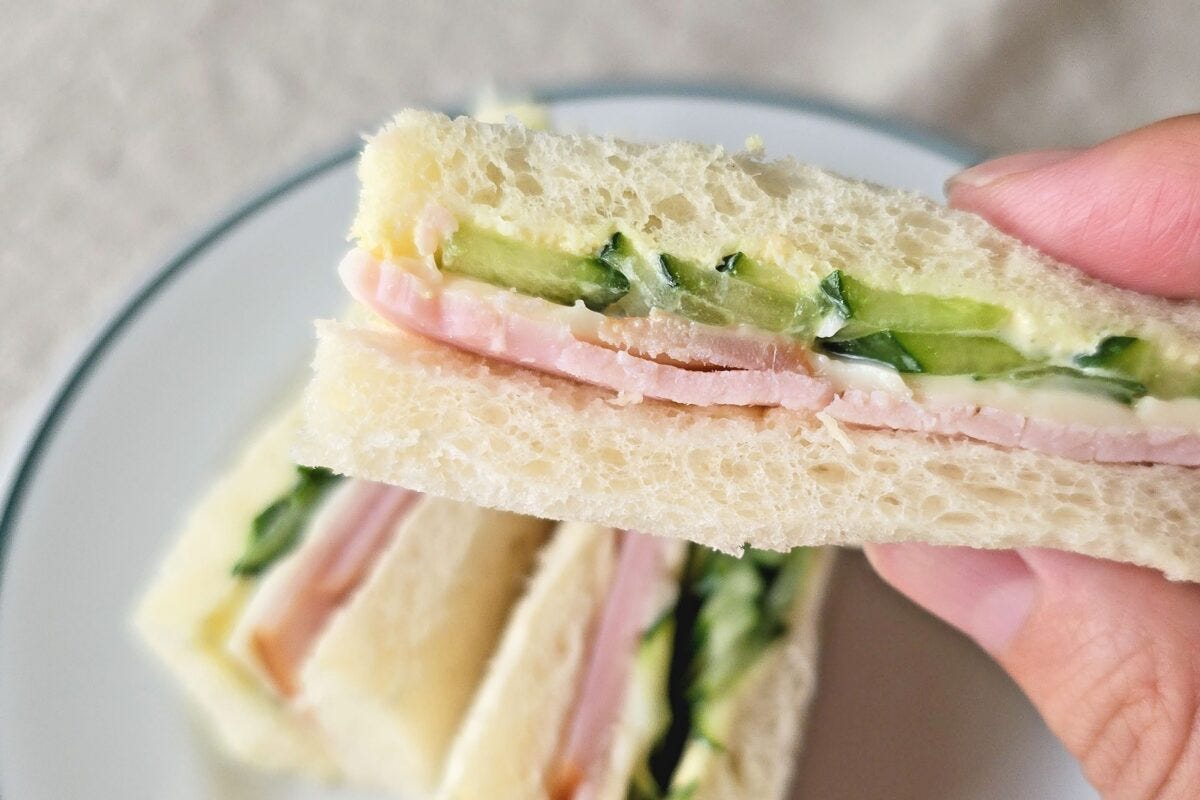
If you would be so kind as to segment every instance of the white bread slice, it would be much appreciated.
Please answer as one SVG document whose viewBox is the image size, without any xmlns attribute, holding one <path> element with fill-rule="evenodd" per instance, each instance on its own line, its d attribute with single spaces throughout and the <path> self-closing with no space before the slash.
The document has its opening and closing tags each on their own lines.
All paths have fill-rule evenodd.
<svg viewBox="0 0 1200 800">
<path fill-rule="evenodd" d="M 250 594 L 247 583 L 231 575 L 231 568 L 244 548 L 248 521 L 295 482 L 295 470 L 286 454 L 298 424 L 298 410 L 291 410 L 254 440 L 232 469 L 215 484 L 189 516 L 182 533 L 135 612 L 134 623 L 141 638 L 162 661 L 185 690 L 221 748 L 235 758 L 265 770 L 294 772 L 327 779 L 337 772 L 315 728 L 266 691 L 225 649 L 226 641 Z"/>
<path fill-rule="evenodd" d="M 301 705 L 314 714 L 346 779 L 356 785 L 382 788 L 409 797 L 429 796 L 438 782 L 445 754 L 505 627 L 508 614 L 523 593 L 538 550 L 549 532 L 551 523 L 426 496 L 406 517 L 364 585 L 330 622 L 303 670 Z"/>
<path fill-rule="evenodd" d="M 403 332 L 320 322 L 313 377 L 305 395 L 305 423 L 293 454 L 302 461 L 435 494 L 549 518 L 570 519 L 687 538 L 733 553 L 747 543 L 764 548 L 911 540 L 980 547 L 1046 546 L 1155 567 L 1175 579 L 1200 580 L 1200 471 L 1181 467 L 1085 463 L 933 435 L 840 426 L 785 409 L 696 408 L 651 401 L 621 407 L 609 392 L 477 357 Z"/>
<path fill-rule="evenodd" d="M 641 146 L 608 138 L 564 135 L 407 109 L 367 143 L 358 170 L 363 189 L 352 233 L 358 244 L 380 258 L 415 254 L 414 227 L 420 212 L 432 201 L 461 219 L 524 240 L 578 253 L 594 252 L 617 228 L 637 242 L 705 265 L 737 249 L 760 258 L 811 285 L 838 267 L 879 288 L 968 298 L 1005 305 L 1015 313 L 1015 330 L 1026 332 L 1033 348 L 1064 354 L 1089 352 L 1104 334 L 1137 334 L 1158 342 L 1169 357 L 1200 367 L 1200 302 L 1168 302 L 1111 287 L 1056 262 L 1000 232 L 975 215 L 945 208 L 921 196 L 849 180 L 791 160 L 767 161 L 752 153 L 730 154 L 718 147 L 681 142 Z"/>
<path fill-rule="evenodd" d="M 615 567 L 615 538 L 610 531 L 568 522 L 560 526 L 540 556 L 538 568 L 526 594 L 515 609 L 501 643 L 448 755 L 442 785 L 436 796 L 440 800 L 532 800 L 545 797 L 546 772 L 561 738 L 587 652 L 592 619 L 605 598 Z"/>
</svg>

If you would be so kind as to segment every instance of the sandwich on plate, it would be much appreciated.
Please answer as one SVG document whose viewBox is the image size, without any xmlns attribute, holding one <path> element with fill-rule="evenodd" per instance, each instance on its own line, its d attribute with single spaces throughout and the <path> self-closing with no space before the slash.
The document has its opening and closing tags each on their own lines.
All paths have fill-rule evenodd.
<svg viewBox="0 0 1200 800">
<path fill-rule="evenodd" d="M 672 539 L 579 524 L 552 524 L 292 464 L 287 454 L 300 420 L 294 409 L 269 427 L 199 503 L 136 611 L 137 630 L 185 690 L 223 751 L 251 766 L 390 791 L 406 798 L 586 800 L 590 798 L 781 797 L 787 785 L 815 682 L 818 616 L 834 551 L 800 548 L 788 554 L 751 550 L 741 559 Z"/>
<path fill-rule="evenodd" d="M 916 196 L 834 176 L 813 167 L 686 142 L 644 145 L 406 110 L 367 143 L 360 162 L 361 198 L 341 276 L 350 294 L 373 314 L 348 322 L 322 322 L 296 457 L 307 464 L 510 511 L 689 538 L 727 552 L 828 543 L 911 540 L 987 547 L 1050 546 L 1157 567 L 1173 578 L 1200 579 L 1200 305 L 1156 299 L 1102 284 L 1019 243 L 977 218 Z"/>
<path fill-rule="evenodd" d="M 677 540 L 566 522 L 545 549 L 529 590 L 514 612 L 499 649 L 448 756 L 439 800 L 541 800 L 700 800 L 704 798 L 782 798 L 786 792 L 814 686 L 819 613 L 834 550 L 798 548 L 786 554 L 749 549 L 741 559 Z"/>
<path fill-rule="evenodd" d="M 447 751 L 491 657 L 512 608 L 520 597 L 551 526 L 543 521 L 429 497 L 405 489 L 341 477 L 322 469 L 297 468 L 287 454 L 299 422 L 294 409 L 270 426 L 198 504 L 135 613 L 140 636 L 174 674 L 224 751 L 253 766 L 389 789 L 421 797 L 436 787 Z"/>
</svg>

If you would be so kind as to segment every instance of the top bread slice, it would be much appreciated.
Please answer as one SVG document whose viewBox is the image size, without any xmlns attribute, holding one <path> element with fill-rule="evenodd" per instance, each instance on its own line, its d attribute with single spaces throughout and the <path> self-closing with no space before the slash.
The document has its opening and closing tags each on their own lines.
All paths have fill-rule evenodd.
<svg viewBox="0 0 1200 800">
<path fill-rule="evenodd" d="M 567 135 L 407 109 L 368 142 L 359 165 L 361 200 L 351 233 L 357 245 L 380 257 L 414 255 L 413 225 L 428 203 L 440 205 L 459 218 L 522 240 L 576 253 L 594 252 L 617 230 L 679 257 L 710 265 L 737 249 L 814 283 L 839 268 L 878 288 L 967 298 L 1006 306 L 1022 331 L 1032 331 L 1030 345 L 1051 354 L 1088 353 L 1104 335 L 1138 335 L 1158 343 L 1166 357 L 1200 367 L 1200 302 L 1174 302 L 1122 290 L 1087 277 L 996 230 L 977 215 L 946 208 L 916 194 L 852 181 L 788 159 L 768 161 L 756 155 L 692 143 L 636 144 L 605 137 Z"/>
</svg>

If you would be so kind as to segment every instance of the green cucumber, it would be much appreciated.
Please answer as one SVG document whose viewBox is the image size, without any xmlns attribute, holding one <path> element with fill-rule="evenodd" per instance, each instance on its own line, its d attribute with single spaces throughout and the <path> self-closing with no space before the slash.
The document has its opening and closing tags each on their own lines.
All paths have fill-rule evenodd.
<svg viewBox="0 0 1200 800">
<path fill-rule="evenodd" d="M 636 744 L 639 749 L 631 776 L 628 797 L 632 800 L 653 800 L 661 795 L 650 765 L 650 754 L 656 744 L 671 727 L 672 716 L 668 695 L 668 687 L 676 629 L 676 622 L 672 607 L 644 633 L 635 658 L 632 688 L 641 695 L 641 703 L 650 712 L 651 720 L 644 732 L 645 738 Z"/>
<path fill-rule="evenodd" d="M 825 301 L 844 318 L 856 333 L 884 330 L 929 334 L 935 333 L 960 335 L 998 333 L 1003 329 L 1010 317 L 1008 310 L 1000 306 L 961 298 L 946 298 L 925 294 L 907 294 L 873 288 L 837 269 L 821 281 L 820 292 Z"/>
<path fill-rule="evenodd" d="M 681 304 L 681 311 L 690 316 L 699 311 L 704 318 L 691 317 L 710 324 L 746 324 L 763 330 L 794 335 L 808 335 L 813 327 L 813 304 L 802 297 L 757 285 L 742 279 L 734 271 L 702 266 L 664 253 L 659 256 L 660 269 L 665 279 L 682 292 L 684 298 L 691 298 L 691 305 Z M 724 319 L 723 323 L 708 321 Z"/>
<path fill-rule="evenodd" d="M 1089 373 L 1069 367 L 1047 366 L 1018 370 L 999 377 L 1010 382 L 1027 383 L 1039 388 L 1059 389 L 1082 394 L 1100 395 L 1125 405 L 1129 405 L 1148 394 L 1148 390 L 1145 385 L 1136 381 L 1109 375 L 1101 375 Z"/>
<path fill-rule="evenodd" d="M 853 361 L 863 361 L 889 367 L 903 373 L 919 373 L 924 371 L 922 364 L 898 340 L 892 332 L 884 331 L 850 339 L 819 339 L 818 344 L 821 350 L 827 354 Z"/>
<path fill-rule="evenodd" d="M 596 257 L 610 268 L 624 275 L 631 287 L 629 293 L 607 309 L 607 313 L 629 316 L 646 316 L 652 307 L 670 311 L 678 308 L 680 291 L 667 278 L 657 264 L 652 264 L 635 249 L 627 236 L 617 231 L 599 251 Z"/>
<path fill-rule="evenodd" d="M 573 305 L 580 300 L 590 309 L 600 311 L 624 297 L 630 291 L 630 283 L 624 274 L 593 255 L 571 255 L 532 245 L 463 223 L 442 245 L 440 266 L 444 271 L 462 275 L 564 305 Z"/>
<path fill-rule="evenodd" d="M 231 569 L 234 576 L 253 577 L 260 574 L 293 549 L 325 496 L 343 477 L 327 469 L 298 466 L 297 470 L 299 478 L 295 485 L 261 512 L 254 518 L 244 552 Z"/>
<path fill-rule="evenodd" d="M 936 375 L 963 375 L 986 376 L 1008 373 L 1023 367 L 1037 365 L 1012 347 L 997 339 L 989 337 L 882 331 L 851 339 L 830 338 L 818 340 L 819 347 L 829 354 L 848 359 L 866 361 L 890 367 L 902 373 L 916 373 Z"/>
<path fill-rule="evenodd" d="M 1145 387 L 1146 392 L 1159 399 L 1168 400 L 1183 397 L 1200 397 L 1200 375 L 1166 362 L 1150 342 L 1131 336 L 1110 336 L 1101 341 L 1093 353 L 1077 356 L 1074 360 L 1075 364 L 1086 369 L 1098 370 L 1130 380 Z"/>
</svg>

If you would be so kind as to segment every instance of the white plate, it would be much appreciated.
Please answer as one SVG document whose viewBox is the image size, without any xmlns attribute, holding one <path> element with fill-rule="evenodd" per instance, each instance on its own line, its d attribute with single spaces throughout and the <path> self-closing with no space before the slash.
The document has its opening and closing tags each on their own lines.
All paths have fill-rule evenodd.
<svg viewBox="0 0 1200 800">
<path fill-rule="evenodd" d="M 349 150 L 314 166 L 233 214 L 174 260 L 117 315 L 81 362 L 33 435 L 0 517 L 0 540 L 9 544 L 0 592 L 0 779 L 5 797 L 26 800 L 244 797 L 317 798 L 336 793 L 253 776 L 223 763 L 205 748 L 169 682 L 136 646 L 126 616 L 190 503 L 231 458 L 245 437 L 301 380 L 312 342 L 310 320 L 336 312 L 343 300 L 333 273 L 353 206 L 355 183 Z M 969 644 L 886 589 L 854 555 L 839 570 L 828 616 L 822 685 L 800 769 L 797 798 L 1095 798 L 1076 768 L 1008 680 Z M 942 143 L 825 107 L 772 98 L 690 91 L 595 91 L 565 93 L 549 99 L 555 126 L 643 138 L 685 137 L 740 148 L 748 134 L 761 134 L 773 154 L 789 153 L 844 173 L 939 196 L 942 183 L 969 155 Z"/>
</svg>

